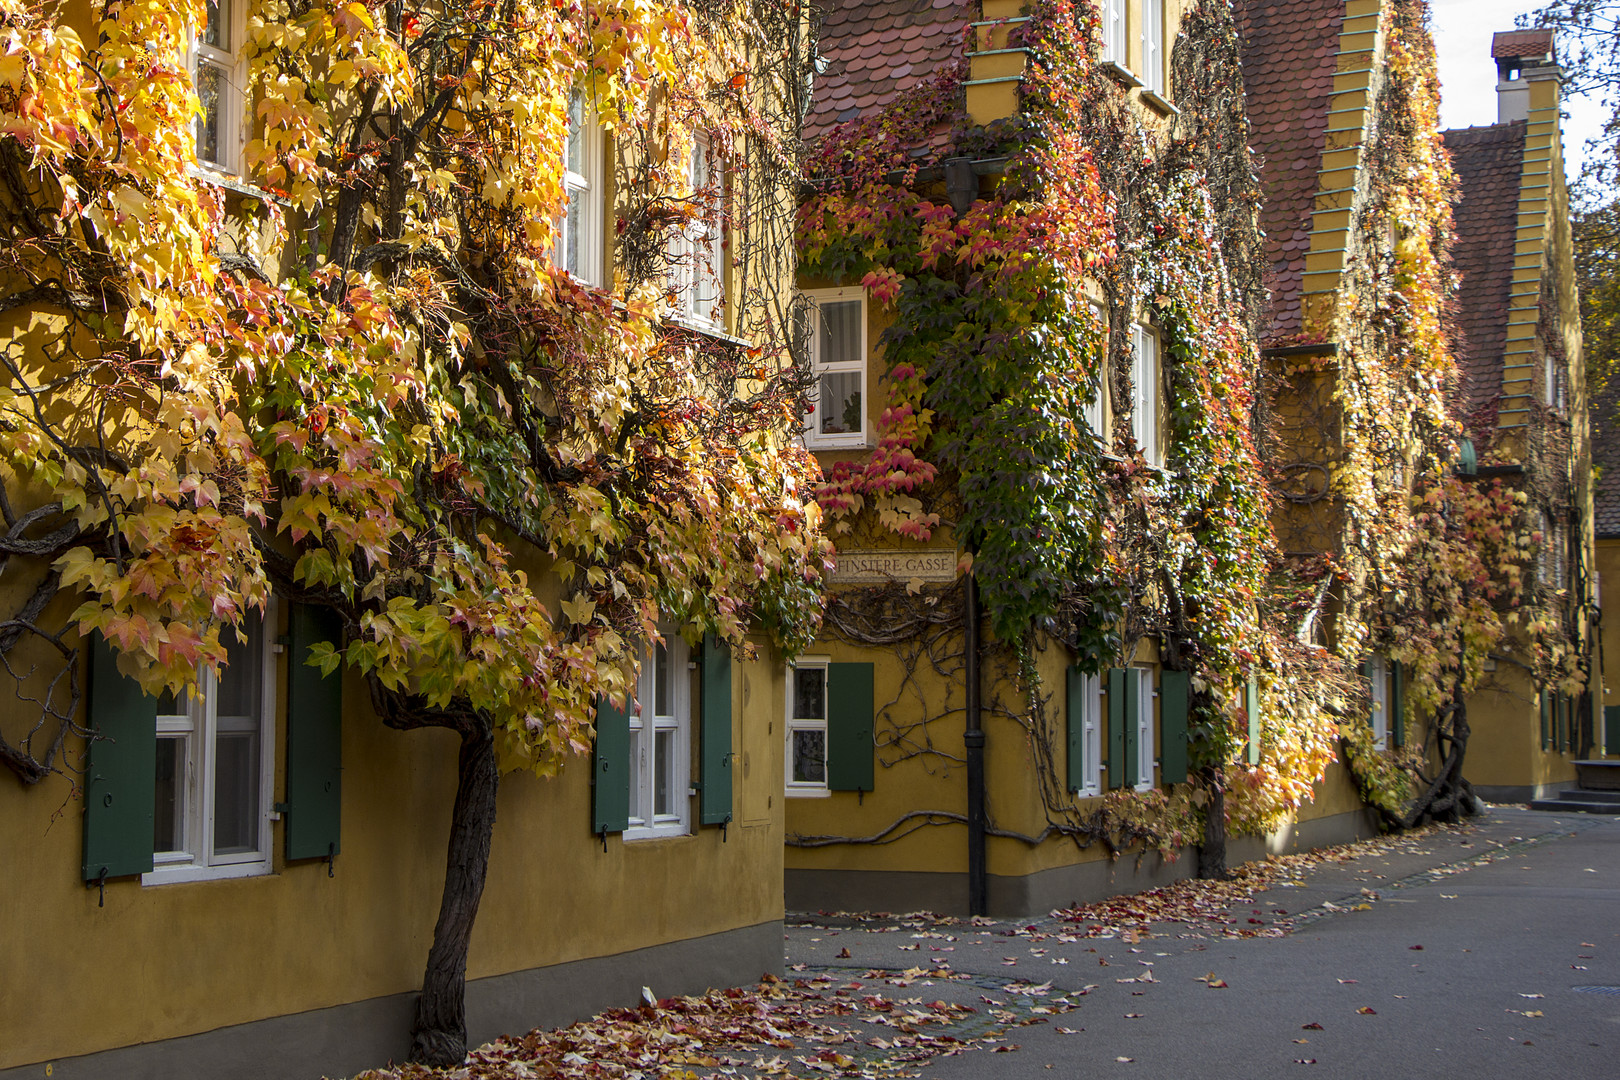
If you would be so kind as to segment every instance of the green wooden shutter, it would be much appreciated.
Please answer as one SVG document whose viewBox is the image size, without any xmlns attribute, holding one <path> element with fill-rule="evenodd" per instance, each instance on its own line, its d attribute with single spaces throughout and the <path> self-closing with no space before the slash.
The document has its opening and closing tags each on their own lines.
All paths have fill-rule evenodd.
<svg viewBox="0 0 1620 1080">
<path fill-rule="evenodd" d="M 1571 708 L 1571 700 L 1568 694 L 1560 692 L 1557 697 L 1558 737 L 1558 747 L 1561 752 L 1567 752 L 1570 744 Z"/>
<path fill-rule="evenodd" d="M 705 643 L 703 655 L 702 702 L 700 729 L 700 820 L 702 824 L 725 824 L 733 819 L 732 751 L 732 661 L 730 649 L 720 638 L 711 636 Z"/>
<path fill-rule="evenodd" d="M 1245 708 L 1247 715 L 1246 762 L 1251 765 L 1256 765 L 1260 762 L 1261 740 L 1260 696 L 1257 676 L 1252 675 L 1248 678 L 1245 688 Z"/>
<path fill-rule="evenodd" d="M 1125 737 L 1127 709 L 1127 685 L 1129 681 L 1126 669 L 1112 668 L 1108 670 L 1108 741 L 1107 784 L 1109 788 L 1118 788 L 1124 783 L 1126 751 Z"/>
<path fill-rule="evenodd" d="M 616 707 L 608 698 L 598 698 L 595 721 L 596 734 L 593 758 L 593 833 L 623 832 L 628 827 L 630 791 L 629 786 L 629 719 L 627 711 Z"/>
<path fill-rule="evenodd" d="M 87 881 L 145 873 L 153 870 L 157 699 L 145 694 L 136 682 L 119 673 L 114 652 L 98 632 L 89 641 L 89 684 L 88 723 L 98 736 L 89 742 L 84 791 L 83 877 Z"/>
<path fill-rule="evenodd" d="M 833 663 L 828 665 L 827 688 L 827 772 L 829 789 L 836 791 L 872 791 L 874 787 L 874 665 L 870 663 Z"/>
<path fill-rule="evenodd" d="M 1605 706 L 1603 710 L 1605 725 L 1605 734 L 1604 741 L 1606 753 L 1610 755 L 1620 753 L 1620 706 Z"/>
<path fill-rule="evenodd" d="M 1404 721 L 1404 666 L 1398 661 L 1393 663 L 1390 709 L 1390 732 L 1393 745 L 1397 747 L 1403 747 L 1406 741 Z"/>
<path fill-rule="evenodd" d="M 310 648 L 321 641 L 342 647 L 341 617 L 328 607 L 296 603 L 289 614 L 290 644 L 288 679 L 285 846 L 287 859 L 325 858 L 341 850 L 341 775 L 342 667 L 326 677 L 308 663 Z"/>
<path fill-rule="evenodd" d="M 1163 670 L 1160 677 L 1160 719 L 1161 741 L 1160 776 L 1162 785 L 1185 782 L 1188 774 L 1188 729 L 1190 686 L 1190 673 L 1185 671 Z"/>
<path fill-rule="evenodd" d="M 1076 793 L 1086 786 L 1085 776 L 1088 763 L 1084 760 L 1085 738 L 1084 728 L 1085 716 L 1085 705 L 1084 694 L 1086 679 L 1079 665 L 1070 665 L 1067 670 L 1066 701 L 1067 752 L 1066 761 L 1067 791 Z"/>
<path fill-rule="evenodd" d="M 1551 710 L 1550 695 L 1547 690 L 1541 690 L 1540 695 L 1540 726 L 1541 748 L 1544 752 L 1550 748 L 1551 738 Z"/>
</svg>

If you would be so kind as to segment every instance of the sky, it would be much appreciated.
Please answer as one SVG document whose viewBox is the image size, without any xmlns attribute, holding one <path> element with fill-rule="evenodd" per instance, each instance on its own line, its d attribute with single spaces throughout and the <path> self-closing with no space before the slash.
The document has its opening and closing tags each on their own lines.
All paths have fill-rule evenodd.
<svg viewBox="0 0 1620 1080">
<path fill-rule="evenodd" d="M 1540 8 L 1534 0 L 1431 0 L 1432 24 L 1436 45 L 1441 86 L 1441 122 L 1443 129 L 1496 123 L 1496 69 L 1490 57 L 1490 40 L 1495 31 L 1513 29 L 1516 15 Z M 1567 176 L 1572 180 L 1579 176 L 1586 154 L 1585 141 L 1600 132 L 1603 116 L 1600 104 L 1594 99 L 1566 98 L 1563 132 Z"/>
</svg>

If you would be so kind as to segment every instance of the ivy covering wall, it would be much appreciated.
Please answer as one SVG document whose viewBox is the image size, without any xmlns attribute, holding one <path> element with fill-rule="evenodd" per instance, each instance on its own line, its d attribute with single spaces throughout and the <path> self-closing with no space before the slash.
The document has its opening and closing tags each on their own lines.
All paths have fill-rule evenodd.
<svg viewBox="0 0 1620 1080">
<path fill-rule="evenodd" d="M 945 525 L 971 560 L 990 625 L 1024 698 L 1004 709 L 1030 733 L 1049 827 L 1038 835 L 1173 846 L 1200 838 L 1209 806 L 1235 831 L 1265 831 L 1308 800 L 1348 737 L 1368 797 L 1399 809 L 1422 742 L 1402 760 L 1370 748 L 1361 658 L 1376 647 L 1406 665 L 1412 713 L 1440 713 L 1472 683 L 1513 604 L 1526 542 L 1512 495 L 1450 479 L 1458 426 L 1449 404 L 1456 373 L 1446 342 L 1450 174 L 1438 139 L 1433 51 L 1420 2 L 1385 6 L 1386 56 L 1367 144 L 1354 252 L 1336 308 L 1302 340 L 1339 344 L 1284 368 L 1261 360 L 1267 310 L 1256 163 L 1249 154 L 1238 41 L 1226 3 L 1200 3 L 1184 14 L 1171 61 L 1172 120 L 1154 121 L 1096 61 L 1099 33 L 1093 6 L 1041 0 L 1012 35 L 1029 55 L 1016 117 L 977 128 L 959 111 L 965 67 L 949 67 L 884 110 L 838 127 L 820 144 L 798 226 L 802 272 L 866 288 L 893 318 L 883 335 L 877 446 L 867 459 L 835 463 L 817 495 L 835 535 L 881 527 L 923 541 Z M 1077 804 L 1057 777 L 1052 689 L 1040 685 L 1034 655 L 1058 642 L 1089 672 L 1129 662 L 1142 638 L 1157 639 L 1164 667 L 1192 673 L 1191 785 L 1169 792 L 1113 793 L 1100 803 Z M 1151 322 L 1161 336 L 1162 464 L 1146 461 L 1132 434 L 1132 325 Z M 1331 433 L 1310 551 L 1283 550 L 1273 525 L 1294 529 L 1287 471 L 1305 426 Z M 925 168 L 952 155 L 977 159 L 992 176 L 970 208 L 957 213 Z M 1260 754 L 1247 756 L 1249 680 L 1259 686 Z M 830 626 L 859 626 L 857 595 L 835 597 Z M 1106 391 L 1111 424 L 1094 431 L 1086 406 Z M 938 619 L 916 621 L 937 637 Z"/>
</svg>

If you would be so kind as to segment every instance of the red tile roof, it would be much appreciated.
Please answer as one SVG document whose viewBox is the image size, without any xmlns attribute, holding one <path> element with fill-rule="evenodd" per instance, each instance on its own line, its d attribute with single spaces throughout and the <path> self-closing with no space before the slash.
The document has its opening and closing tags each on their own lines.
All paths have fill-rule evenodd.
<svg viewBox="0 0 1620 1080">
<path fill-rule="evenodd" d="M 1466 413 L 1471 415 L 1500 395 L 1514 257 L 1519 193 L 1527 123 L 1522 121 L 1447 131 L 1442 134 L 1458 180 L 1459 198 L 1454 212 L 1455 236 L 1451 251 L 1453 263 L 1461 278 L 1455 311 L 1459 339 L 1453 345 L 1462 373 Z"/>
<path fill-rule="evenodd" d="M 1495 59 L 1533 57 L 1541 57 L 1551 53 L 1553 46 L 1553 31 L 1549 29 L 1533 29 L 1502 32 L 1493 34 L 1491 57 Z"/>
<path fill-rule="evenodd" d="M 811 109 L 802 128 L 805 140 L 816 141 L 836 125 L 874 111 L 893 102 L 900 93 L 922 83 L 944 64 L 963 55 L 965 28 L 979 14 L 976 0 L 832 0 L 822 27 L 818 49 L 826 69 L 815 77 Z"/>
<path fill-rule="evenodd" d="M 1302 288 L 1312 220 L 1313 204 L 1325 138 L 1345 0 L 1236 0 L 1234 11 L 1242 44 L 1243 69 L 1253 149 L 1259 154 L 1265 202 L 1261 214 L 1271 268 L 1272 318 L 1268 338 L 1283 338 L 1300 333 Z"/>
</svg>

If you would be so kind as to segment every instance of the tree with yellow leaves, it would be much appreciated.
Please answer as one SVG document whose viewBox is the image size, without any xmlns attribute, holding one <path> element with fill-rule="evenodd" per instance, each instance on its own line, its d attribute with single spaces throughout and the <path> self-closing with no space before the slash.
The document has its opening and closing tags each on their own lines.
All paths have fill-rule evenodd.
<svg viewBox="0 0 1620 1080">
<path fill-rule="evenodd" d="M 796 443 L 805 381 L 788 354 L 796 125 L 810 52 L 801 10 L 790 0 L 493 0 L 415 7 L 400 0 L 252 0 L 232 51 L 216 36 L 226 9 L 207 2 L 98 1 L 90 25 L 75 25 L 68 6 L 0 1 L 0 572 L 0 658 L 39 711 L 0 727 L 0 757 L 25 784 L 73 771 L 78 748 L 97 737 L 80 710 L 80 638 L 99 633 L 146 692 L 180 691 L 226 662 L 228 640 L 276 594 L 329 611 L 338 639 L 292 661 L 359 673 L 384 724 L 456 731 L 460 764 L 444 894 L 414 1029 L 417 1060 L 459 1062 L 466 1048 L 462 993 L 468 941 L 484 881 L 500 771 L 522 767 L 547 776 L 590 745 L 595 702 L 631 696 L 638 654 L 663 619 L 745 649 L 748 628 L 762 626 L 791 653 L 814 631 L 827 548 L 808 491 L 817 467 Z M 584 198 L 571 165 L 588 120 L 611 144 L 613 200 L 582 233 Z M 233 105 L 207 70 L 217 52 L 244 90 Z"/>
</svg>

